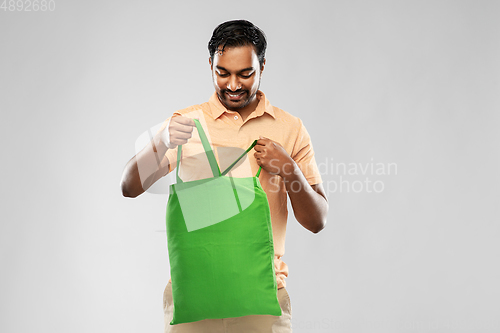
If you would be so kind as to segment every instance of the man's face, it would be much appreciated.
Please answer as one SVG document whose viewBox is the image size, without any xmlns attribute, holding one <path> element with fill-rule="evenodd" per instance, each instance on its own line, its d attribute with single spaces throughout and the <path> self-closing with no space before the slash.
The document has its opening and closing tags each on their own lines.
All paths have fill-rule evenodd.
<svg viewBox="0 0 500 333">
<path fill-rule="evenodd" d="M 260 83 L 261 76 L 264 66 L 260 67 L 259 61 L 257 55 L 253 46 L 242 46 L 240 47 L 226 47 L 222 53 L 215 51 L 213 62 L 209 59 L 212 71 L 213 80 L 215 89 L 220 101 L 228 110 L 241 112 L 245 110 L 254 108 L 258 102 L 256 96 Z"/>
</svg>

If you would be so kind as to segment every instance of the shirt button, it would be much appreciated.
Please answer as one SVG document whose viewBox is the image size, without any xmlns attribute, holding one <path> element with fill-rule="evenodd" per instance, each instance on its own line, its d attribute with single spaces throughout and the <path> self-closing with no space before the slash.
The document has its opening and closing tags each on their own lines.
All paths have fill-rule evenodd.
<svg viewBox="0 0 500 333">
<path fill-rule="evenodd" d="M 237 114 L 236 116 L 235 114 L 234 119 L 237 120 L 238 118 Z"/>
</svg>

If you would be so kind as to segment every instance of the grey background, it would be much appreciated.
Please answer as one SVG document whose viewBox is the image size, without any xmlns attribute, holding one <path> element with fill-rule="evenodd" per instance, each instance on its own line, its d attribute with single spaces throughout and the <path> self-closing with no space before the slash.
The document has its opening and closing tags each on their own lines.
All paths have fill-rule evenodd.
<svg viewBox="0 0 500 333">
<path fill-rule="evenodd" d="M 121 197 L 119 182 L 124 165 L 134 154 L 135 139 L 150 127 L 164 120 L 175 110 L 206 101 L 213 92 L 206 45 L 216 25 L 228 19 L 245 18 L 260 26 L 268 36 L 267 62 L 261 87 L 273 104 L 301 118 L 311 134 L 318 163 L 397 163 L 397 175 L 344 175 L 328 171 L 322 173 L 331 203 L 327 228 L 317 235 L 309 233 L 290 216 L 284 260 L 291 267 L 287 285 L 292 300 L 294 332 L 499 332 L 500 286 L 499 253 L 499 143 L 500 7 L 498 1 L 287 1 L 232 3 L 224 1 L 189 2 L 89 1 L 57 1 L 54 12 L 0 11 L 0 95 L 2 154 L 0 316 L 0 332 L 162 332 L 162 292 L 169 278 L 168 259 L 164 230 L 165 196 L 146 194 L 134 200 Z M 350 183 L 367 180 L 384 182 L 382 193 L 333 191 L 341 176 Z"/>
</svg>

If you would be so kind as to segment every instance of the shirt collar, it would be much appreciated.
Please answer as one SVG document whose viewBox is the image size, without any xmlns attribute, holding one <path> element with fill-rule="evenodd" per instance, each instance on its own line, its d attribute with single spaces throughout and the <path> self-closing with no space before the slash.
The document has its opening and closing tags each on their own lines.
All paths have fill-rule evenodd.
<svg viewBox="0 0 500 333">
<path fill-rule="evenodd" d="M 250 114 L 248 118 L 252 115 L 255 115 L 255 117 L 262 116 L 265 112 L 275 118 L 275 116 L 273 108 L 269 101 L 266 97 L 264 93 L 258 90 L 256 96 L 258 100 L 258 104 L 255 110 Z M 216 91 L 209 99 L 210 110 L 213 117 L 215 119 L 219 118 L 224 112 L 230 112 L 225 107 L 220 101 L 218 97 Z"/>
</svg>

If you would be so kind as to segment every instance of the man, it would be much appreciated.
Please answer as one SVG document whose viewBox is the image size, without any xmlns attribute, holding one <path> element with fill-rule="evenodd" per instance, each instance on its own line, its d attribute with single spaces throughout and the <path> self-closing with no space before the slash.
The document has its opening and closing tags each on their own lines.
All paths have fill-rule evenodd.
<svg viewBox="0 0 500 333">
<path fill-rule="evenodd" d="M 281 317 L 265 316 L 252 316 L 223 319 L 210 319 L 186 324 L 168 325 L 172 317 L 171 281 L 167 285 L 164 294 L 165 332 L 291 332 L 291 309 L 289 297 L 285 288 L 285 279 L 288 275 L 288 267 L 283 261 L 287 216 L 287 193 L 290 198 L 294 214 L 298 222 L 315 234 L 325 227 L 328 208 L 327 199 L 322 185 L 309 135 L 299 119 L 272 105 L 259 89 L 261 79 L 265 64 L 266 39 L 262 31 L 248 21 L 238 20 L 223 23 L 216 28 L 208 45 L 210 55 L 209 62 L 212 73 L 215 92 L 208 102 L 178 111 L 166 121 L 150 143 L 127 163 L 122 178 L 122 192 L 125 197 L 135 197 L 141 194 L 160 178 L 174 169 L 177 163 L 176 147 L 187 143 L 192 137 L 194 123 L 193 118 L 199 118 L 213 147 L 237 147 L 246 149 L 254 139 L 258 139 L 254 154 L 233 171 L 233 176 L 254 176 L 258 168 L 263 167 L 259 178 L 268 198 L 271 215 L 275 255 L 275 268 L 278 285 L 278 297 L 283 313 Z M 210 177 L 210 168 L 200 168 L 196 152 L 183 149 L 183 167 L 180 175 L 184 182 Z M 223 153 L 219 149 L 218 159 L 220 165 Z"/>
</svg>

